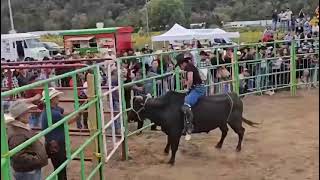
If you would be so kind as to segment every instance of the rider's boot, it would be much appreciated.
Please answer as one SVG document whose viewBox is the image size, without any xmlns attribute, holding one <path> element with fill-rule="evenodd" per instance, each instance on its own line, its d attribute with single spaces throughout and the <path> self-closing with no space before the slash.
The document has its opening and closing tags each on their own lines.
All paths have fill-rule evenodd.
<svg viewBox="0 0 320 180">
<path fill-rule="evenodd" d="M 182 134 L 186 134 L 185 138 L 186 140 L 190 140 L 191 139 L 191 135 L 193 130 L 193 122 L 192 124 L 193 118 L 193 114 L 191 108 L 191 106 L 187 104 L 184 104 L 181 109 L 184 114 L 184 128 Z"/>
</svg>

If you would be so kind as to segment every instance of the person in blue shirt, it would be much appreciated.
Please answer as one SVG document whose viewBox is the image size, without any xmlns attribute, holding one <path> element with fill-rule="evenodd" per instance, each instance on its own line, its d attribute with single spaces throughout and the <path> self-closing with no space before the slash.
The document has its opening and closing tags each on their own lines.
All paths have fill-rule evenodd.
<svg viewBox="0 0 320 180">
<path fill-rule="evenodd" d="M 67 160 L 65 146 L 64 124 L 63 124 L 58 127 L 54 129 L 45 136 L 45 145 L 48 156 L 51 160 L 52 163 L 55 170 L 62 164 Z M 63 93 L 53 88 L 49 88 L 49 92 L 51 112 L 52 120 L 52 124 L 54 124 L 58 122 L 64 118 L 65 114 L 64 109 L 59 106 L 60 95 L 64 94 Z M 46 109 L 45 107 L 40 116 L 40 118 L 42 126 L 42 130 L 44 130 L 48 128 L 48 118 L 47 114 Z M 58 180 L 67 180 L 67 176 L 66 169 L 65 167 L 58 175 Z M 78 119 L 78 117 L 74 117 L 70 119 L 68 123 L 70 124 L 74 122 Z M 45 100 L 44 95 L 44 91 L 42 94 L 42 98 L 43 102 Z"/>
</svg>

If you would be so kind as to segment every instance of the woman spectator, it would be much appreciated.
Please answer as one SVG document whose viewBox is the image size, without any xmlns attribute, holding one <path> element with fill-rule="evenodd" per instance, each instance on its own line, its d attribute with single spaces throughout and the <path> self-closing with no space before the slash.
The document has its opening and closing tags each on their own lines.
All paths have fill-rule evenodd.
<svg viewBox="0 0 320 180">
<path fill-rule="evenodd" d="M 43 144 L 40 139 L 38 139 L 30 145 L 26 147 L 20 151 L 11 158 L 11 165 L 14 171 L 13 174 L 15 180 L 41 180 L 41 168 L 48 164 L 48 159 L 45 148 Z M 18 100 L 13 103 L 9 108 L 9 115 L 6 115 L 5 121 L 6 121 L 7 127 L 8 143 L 10 151 L 35 135 L 28 125 L 30 114 L 30 110 L 36 106 L 23 100 Z"/>
<path fill-rule="evenodd" d="M 161 71 L 159 67 L 159 60 L 158 59 L 154 59 L 151 63 L 150 73 L 151 72 L 157 74 L 155 75 L 160 75 L 161 73 Z"/>
<path fill-rule="evenodd" d="M 281 74 L 279 74 L 281 71 L 281 67 L 283 60 L 282 58 L 283 54 L 281 51 L 278 51 L 277 56 L 278 58 L 274 60 L 273 59 L 272 66 L 272 75 L 273 73 L 272 79 L 272 83 L 271 83 L 274 89 L 275 87 L 275 89 L 280 85 L 281 79 Z"/>
</svg>

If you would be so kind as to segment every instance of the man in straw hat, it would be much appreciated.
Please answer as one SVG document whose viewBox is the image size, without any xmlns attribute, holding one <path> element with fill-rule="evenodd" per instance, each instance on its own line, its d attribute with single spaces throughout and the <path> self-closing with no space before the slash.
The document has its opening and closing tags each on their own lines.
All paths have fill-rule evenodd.
<svg viewBox="0 0 320 180">
<path fill-rule="evenodd" d="M 64 124 L 63 124 L 58 127 L 54 129 L 45 136 L 45 145 L 47 153 L 49 157 L 50 158 L 55 170 L 62 164 L 67 160 L 66 155 L 65 147 L 65 143 Z M 49 88 L 49 97 L 50 101 L 52 125 L 63 119 L 65 115 L 64 110 L 64 109 L 59 106 L 60 95 L 64 93 L 53 88 Z M 46 108 L 45 107 L 40 116 L 40 119 L 42 123 L 42 130 L 44 130 L 48 128 L 48 117 L 46 112 Z M 65 180 L 67 179 L 66 168 L 64 168 L 58 175 L 58 180 Z M 70 124 L 74 122 L 78 119 L 78 115 L 70 119 L 68 123 Z M 45 101 L 45 93 L 43 90 L 42 96 L 42 100 Z"/>
<path fill-rule="evenodd" d="M 48 158 L 43 143 L 38 139 L 28 146 L 20 151 L 11 158 L 11 165 L 14 171 L 13 175 L 16 180 L 41 180 L 41 168 L 48 164 Z M 36 107 L 36 106 L 24 100 L 20 100 L 13 102 L 9 108 L 9 114 L 5 114 L 5 122 L 7 127 L 8 141 L 9 148 L 10 150 L 21 144 L 27 140 L 33 137 L 35 134 L 31 129 L 28 124 L 31 109 Z"/>
<path fill-rule="evenodd" d="M 191 109 L 197 102 L 200 97 L 205 95 L 206 89 L 204 86 L 203 81 L 201 78 L 199 70 L 190 62 L 190 58 L 185 58 L 183 53 L 176 56 L 177 61 L 177 65 L 175 66 L 179 66 L 182 70 L 186 72 L 187 79 L 186 80 L 186 84 L 188 91 L 188 93 L 185 98 L 184 104 L 181 108 L 184 114 L 185 118 L 185 124 L 183 132 L 183 134 L 186 133 L 186 140 L 190 140 L 192 131 L 193 131 L 193 114 Z"/>
</svg>

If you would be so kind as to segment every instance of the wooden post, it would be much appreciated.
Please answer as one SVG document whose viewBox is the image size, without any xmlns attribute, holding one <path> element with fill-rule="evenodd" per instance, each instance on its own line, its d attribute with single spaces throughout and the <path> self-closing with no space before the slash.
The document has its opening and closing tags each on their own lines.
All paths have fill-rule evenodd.
<svg viewBox="0 0 320 180">
<path fill-rule="evenodd" d="M 88 127 L 90 132 L 90 136 L 93 136 L 94 134 L 97 130 L 97 113 L 96 104 L 92 105 L 88 108 Z M 89 101 L 92 101 L 94 98 L 96 94 L 95 91 L 95 82 L 94 75 L 89 73 L 88 72 L 87 77 L 88 90 L 87 92 Z M 98 158 L 95 154 L 99 152 L 98 140 L 96 137 L 95 139 L 88 147 L 89 151 L 93 153 L 92 156 L 92 170 L 98 165 L 99 161 L 98 162 Z M 93 177 L 94 180 L 98 180 L 99 178 L 99 176 L 95 175 Z"/>
</svg>

